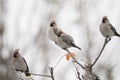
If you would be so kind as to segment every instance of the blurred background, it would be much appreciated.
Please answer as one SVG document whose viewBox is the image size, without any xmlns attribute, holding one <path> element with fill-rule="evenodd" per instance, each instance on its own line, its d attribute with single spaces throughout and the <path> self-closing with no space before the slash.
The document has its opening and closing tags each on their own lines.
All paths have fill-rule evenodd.
<svg viewBox="0 0 120 80">
<path fill-rule="evenodd" d="M 19 48 L 21 54 L 26 60 L 32 73 L 45 74 L 49 74 L 48 66 L 49 67 L 53 67 L 57 62 L 60 58 L 62 56 L 66 54 L 66 51 L 63 50 L 54 44 L 47 36 L 47 29 L 48 31 L 50 21 L 54 19 L 62 30 L 71 35 L 74 39 L 76 44 L 80 46 L 83 49 L 80 51 L 74 48 L 72 48 L 68 49 L 72 52 L 75 52 L 77 56 L 76 57 L 78 61 L 87 61 L 92 62 L 94 61 L 103 45 L 104 41 L 104 37 L 100 34 L 99 30 L 99 26 L 101 22 L 102 17 L 106 15 L 110 20 L 114 27 L 117 29 L 118 33 L 120 33 L 120 1 L 118 0 L 0 0 L 0 80 L 17 80 L 17 75 L 15 71 L 10 71 L 8 67 L 12 66 L 11 61 L 12 61 L 11 57 L 13 50 Z M 120 58 L 120 38 L 116 37 L 113 37 L 112 39 L 107 46 L 106 46 L 104 51 L 99 60 L 94 67 L 93 70 L 101 79 L 102 80 L 120 80 L 120 75 L 119 77 L 120 71 L 120 66 L 119 62 Z M 72 61 L 66 61 L 65 57 L 64 57 L 55 69 L 54 76 L 55 74 L 55 80 L 77 80 L 74 65 L 70 62 Z M 35 80 L 51 80 L 48 78 L 46 78 L 38 76 L 33 76 L 31 77 Z"/>
</svg>

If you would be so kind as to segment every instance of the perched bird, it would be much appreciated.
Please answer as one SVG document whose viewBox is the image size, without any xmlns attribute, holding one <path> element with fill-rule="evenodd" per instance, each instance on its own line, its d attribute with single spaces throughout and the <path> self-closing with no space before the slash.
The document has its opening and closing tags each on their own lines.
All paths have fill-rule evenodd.
<svg viewBox="0 0 120 80">
<path fill-rule="evenodd" d="M 56 22 L 53 20 L 50 22 L 50 26 L 48 30 L 48 35 L 49 39 L 55 42 L 56 44 L 57 42 L 57 37 L 58 39 L 57 35 L 57 31 L 60 30 L 57 26 Z"/>
<path fill-rule="evenodd" d="M 100 25 L 100 31 L 103 36 L 107 38 L 111 38 L 112 36 L 116 36 L 120 37 L 120 35 L 113 26 L 110 22 L 108 18 L 106 17 L 108 16 L 104 16 L 102 19 L 102 23 Z"/>
<path fill-rule="evenodd" d="M 19 50 L 20 49 L 16 49 L 13 53 L 13 58 L 14 58 L 13 62 L 15 70 L 18 71 L 24 72 L 26 76 L 30 76 L 29 69 L 27 64 L 24 58 L 20 55 Z"/>
<path fill-rule="evenodd" d="M 82 49 L 76 45 L 72 37 L 61 30 L 58 30 L 57 33 L 58 38 L 57 41 L 57 45 L 63 49 L 66 50 L 67 48 L 74 47 L 79 49 L 80 50 Z"/>
</svg>

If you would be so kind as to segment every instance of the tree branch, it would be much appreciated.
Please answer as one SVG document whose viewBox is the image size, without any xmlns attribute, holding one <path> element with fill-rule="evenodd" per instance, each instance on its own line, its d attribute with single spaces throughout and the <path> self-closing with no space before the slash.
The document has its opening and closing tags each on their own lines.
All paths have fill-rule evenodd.
<svg viewBox="0 0 120 80">
<path fill-rule="evenodd" d="M 82 80 L 80 77 L 80 73 L 77 69 L 77 76 L 78 80 Z"/>
<path fill-rule="evenodd" d="M 54 74 L 53 70 L 54 71 L 53 67 L 50 67 L 49 70 L 51 75 L 51 79 L 54 80 L 56 79 L 54 79 L 54 75 L 53 72 Z"/>
<path fill-rule="evenodd" d="M 100 57 L 104 49 L 107 44 L 111 39 L 112 38 L 106 38 L 103 46 L 99 54 L 95 60 L 90 67 L 92 70 L 92 68 L 96 63 Z"/>
<path fill-rule="evenodd" d="M 84 66 L 77 61 L 72 55 L 68 49 L 65 49 L 70 55 L 74 61 L 76 63 L 84 69 L 87 70 Z"/>
<path fill-rule="evenodd" d="M 31 73 L 29 74 L 32 75 L 39 76 L 52 78 L 50 75 L 39 74 Z M 25 72 L 17 69 L 15 69 L 11 68 L 11 70 L 20 71 L 21 72 Z"/>
<path fill-rule="evenodd" d="M 54 70 L 63 58 L 65 55 L 64 55 L 61 57 L 60 58 L 53 68 Z"/>
<path fill-rule="evenodd" d="M 48 75 L 40 74 L 30 73 L 31 75 L 40 76 L 52 78 L 50 77 L 52 76 Z"/>
<path fill-rule="evenodd" d="M 75 68 L 77 73 L 76 76 L 78 79 L 78 80 L 82 80 L 80 77 L 80 73 L 77 67 L 74 63 L 73 61 L 73 64 Z"/>
</svg>

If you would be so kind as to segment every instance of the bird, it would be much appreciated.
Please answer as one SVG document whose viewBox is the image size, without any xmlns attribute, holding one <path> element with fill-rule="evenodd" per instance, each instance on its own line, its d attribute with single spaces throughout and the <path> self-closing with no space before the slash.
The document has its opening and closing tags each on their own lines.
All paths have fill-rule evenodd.
<svg viewBox="0 0 120 80">
<path fill-rule="evenodd" d="M 17 50 L 14 50 L 13 55 L 13 61 L 14 67 L 16 71 L 24 72 L 26 76 L 30 76 L 29 70 L 26 60 L 25 61 L 24 57 L 21 56 L 19 52 L 19 49 L 15 49 Z"/>
<path fill-rule="evenodd" d="M 111 37 L 116 36 L 120 37 L 120 35 L 113 26 L 110 22 L 107 16 L 103 16 L 101 23 L 99 27 L 100 27 L 100 31 L 102 35 L 106 38 L 110 38 L 111 40 Z"/>
<path fill-rule="evenodd" d="M 54 41 L 56 45 L 57 42 L 57 37 L 58 39 L 57 34 L 58 30 L 60 30 L 60 28 L 58 28 L 56 23 L 55 20 L 51 20 L 50 25 L 50 27 L 48 29 L 48 35 L 49 39 L 53 41 L 53 43 Z"/>
<path fill-rule="evenodd" d="M 71 35 L 70 37 L 70 35 L 66 33 L 61 30 L 58 30 L 57 33 L 58 38 L 57 41 L 57 45 L 63 49 L 68 51 L 68 48 L 73 47 L 78 48 L 80 50 L 82 49 L 76 45 L 72 37 Z"/>
</svg>

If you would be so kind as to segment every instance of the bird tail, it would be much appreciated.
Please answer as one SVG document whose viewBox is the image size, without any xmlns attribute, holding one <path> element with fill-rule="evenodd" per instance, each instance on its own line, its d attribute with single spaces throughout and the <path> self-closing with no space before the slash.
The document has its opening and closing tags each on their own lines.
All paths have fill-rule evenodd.
<svg viewBox="0 0 120 80">
<path fill-rule="evenodd" d="M 78 48 L 80 51 L 81 49 L 81 48 L 77 46 L 75 47 Z"/>
<path fill-rule="evenodd" d="M 120 37 L 120 34 L 116 34 L 116 36 Z"/>
<path fill-rule="evenodd" d="M 26 77 L 30 76 L 30 73 L 26 72 L 25 73 Z"/>
<path fill-rule="evenodd" d="M 81 50 L 81 48 L 74 44 L 73 46 L 76 48 L 79 48 L 77 49 Z"/>
</svg>

